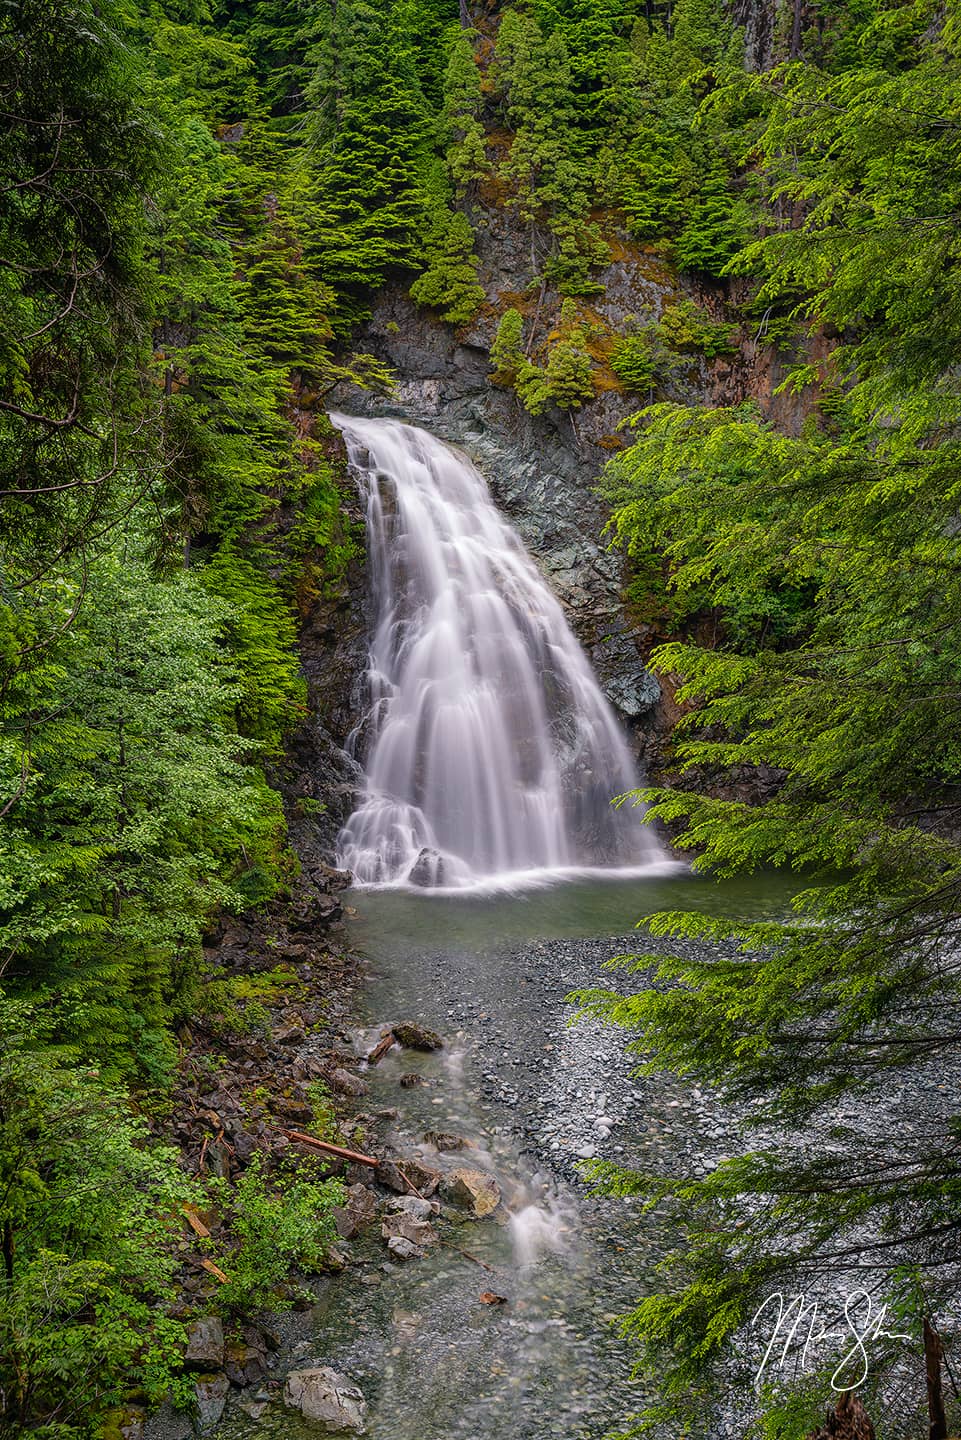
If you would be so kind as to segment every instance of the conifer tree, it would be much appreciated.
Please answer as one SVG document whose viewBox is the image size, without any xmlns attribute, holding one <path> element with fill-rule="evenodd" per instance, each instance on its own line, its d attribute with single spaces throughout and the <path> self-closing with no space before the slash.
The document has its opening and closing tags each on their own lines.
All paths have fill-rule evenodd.
<svg viewBox="0 0 961 1440">
<path fill-rule="evenodd" d="M 474 55 L 475 32 L 457 26 L 450 31 L 447 66 L 445 74 L 442 122 L 442 144 L 445 150 L 447 168 L 456 198 L 463 199 L 489 171 L 485 150 L 486 136 L 480 117 L 483 99 L 480 74 Z"/>
<path fill-rule="evenodd" d="M 579 408 L 584 400 L 593 397 L 593 363 L 586 347 L 584 330 L 578 323 L 575 302 L 569 298 L 562 303 L 558 339 L 550 346 L 546 371 L 547 388 L 550 400 L 561 409 Z"/>
<path fill-rule="evenodd" d="M 485 298 L 485 292 L 477 277 L 477 257 L 474 251 L 474 236 L 466 216 L 459 212 L 449 213 L 442 211 L 438 219 L 437 228 L 427 246 L 428 268 L 411 284 L 410 295 L 418 302 L 440 310 L 442 318 L 451 324 L 462 324 L 472 320 Z"/>
</svg>

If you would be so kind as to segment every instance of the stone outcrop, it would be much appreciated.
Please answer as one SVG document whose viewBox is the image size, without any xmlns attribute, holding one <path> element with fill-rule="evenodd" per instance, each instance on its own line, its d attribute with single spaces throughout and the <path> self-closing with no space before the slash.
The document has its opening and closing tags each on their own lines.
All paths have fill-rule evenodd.
<svg viewBox="0 0 961 1440">
<path fill-rule="evenodd" d="M 326 1366 L 293 1371 L 288 1375 L 283 1393 L 284 1402 L 289 1408 L 297 1410 L 307 1419 L 316 1422 L 321 1434 L 364 1434 L 367 1406 L 362 1392 L 346 1378 Z"/>
</svg>

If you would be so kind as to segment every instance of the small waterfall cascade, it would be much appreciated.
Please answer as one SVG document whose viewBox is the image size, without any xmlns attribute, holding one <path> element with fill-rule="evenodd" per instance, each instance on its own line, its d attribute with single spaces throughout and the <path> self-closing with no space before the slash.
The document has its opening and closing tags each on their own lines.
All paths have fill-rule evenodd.
<svg viewBox="0 0 961 1440">
<path fill-rule="evenodd" d="M 634 807 L 613 808 L 612 798 L 636 787 L 639 780 L 624 736 L 558 603 L 515 534 L 495 508 L 483 477 L 464 455 L 422 430 L 391 420 L 331 416 L 343 433 L 365 505 L 375 616 L 369 662 L 370 710 L 351 740 L 365 763 L 366 788 L 338 840 L 338 862 L 362 884 L 452 889 L 530 883 L 567 871 L 649 868 L 664 856 Z"/>
</svg>

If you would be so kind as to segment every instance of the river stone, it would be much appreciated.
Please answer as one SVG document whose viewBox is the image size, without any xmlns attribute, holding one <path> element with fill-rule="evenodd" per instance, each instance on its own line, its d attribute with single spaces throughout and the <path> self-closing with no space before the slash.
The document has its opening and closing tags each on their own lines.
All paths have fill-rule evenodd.
<svg viewBox="0 0 961 1440">
<path fill-rule="evenodd" d="M 387 1248 L 396 1260 L 423 1260 L 424 1253 L 420 1246 L 414 1244 L 413 1240 L 408 1240 L 406 1235 L 392 1235 L 387 1242 Z"/>
<path fill-rule="evenodd" d="M 397 1164 L 389 1160 L 382 1160 L 376 1172 L 378 1181 L 386 1187 L 402 1195 L 409 1194 L 413 1188 L 422 1196 L 429 1196 L 437 1190 L 441 1177 L 439 1171 L 432 1170 L 413 1159 L 405 1158 Z"/>
<path fill-rule="evenodd" d="M 493 1213 L 501 1199 L 499 1187 L 495 1179 L 482 1171 L 464 1168 L 459 1168 L 451 1171 L 443 1181 L 443 1191 L 453 1202 L 471 1209 L 477 1218 L 483 1218 Z"/>
<path fill-rule="evenodd" d="M 437 1240 L 436 1230 L 426 1221 L 410 1214 L 401 1212 L 384 1218 L 381 1229 L 382 1237 L 389 1242 L 395 1238 L 401 1238 L 416 1246 L 421 1247 L 432 1244 Z"/>
<path fill-rule="evenodd" d="M 224 1361 L 225 1343 L 223 1327 L 220 1318 L 216 1316 L 203 1316 L 192 1322 L 187 1328 L 187 1345 L 183 1359 L 184 1366 L 191 1369 L 208 1370 L 221 1368 Z"/>
<path fill-rule="evenodd" d="M 436 1131 L 430 1130 L 423 1135 L 424 1143 L 432 1146 L 439 1151 L 443 1152 L 458 1151 L 471 1147 L 471 1142 L 464 1137 L 450 1132 Z"/>
<path fill-rule="evenodd" d="M 338 1235 L 341 1239 L 350 1240 L 375 1219 L 377 1211 L 377 1197 L 373 1191 L 361 1183 L 356 1183 L 347 1190 L 346 1205 L 335 1207 L 333 1214 Z"/>
<path fill-rule="evenodd" d="M 361 1391 L 346 1378 L 328 1367 L 315 1367 L 291 1372 L 287 1377 L 283 1394 L 284 1403 L 290 1408 L 299 1410 L 307 1419 L 317 1421 L 325 1433 L 336 1434 L 346 1432 L 364 1434 L 367 1404 Z"/>
<path fill-rule="evenodd" d="M 196 1383 L 197 1428 L 202 1432 L 209 1430 L 219 1423 L 225 1409 L 230 1383 L 224 1371 L 212 1374 L 199 1376 Z"/>
<path fill-rule="evenodd" d="M 440 1206 L 438 1202 L 417 1196 L 407 1195 L 391 1198 L 387 1203 L 388 1210 L 394 1213 L 404 1213 L 419 1220 L 427 1220 L 440 1213 Z"/>
<path fill-rule="evenodd" d="M 411 1022 L 402 1022 L 392 1026 L 392 1032 L 397 1043 L 405 1048 L 427 1051 L 437 1050 L 443 1047 L 443 1042 L 440 1036 L 427 1028 Z"/>
</svg>

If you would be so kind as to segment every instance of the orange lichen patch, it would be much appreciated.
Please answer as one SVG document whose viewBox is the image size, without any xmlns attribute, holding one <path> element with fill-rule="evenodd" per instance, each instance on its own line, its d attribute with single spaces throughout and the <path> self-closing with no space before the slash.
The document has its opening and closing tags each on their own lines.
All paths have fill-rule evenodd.
<svg viewBox="0 0 961 1440">
<path fill-rule="evenodd" d="M 536 297 L 534 293 L 504 290 L 497 293 L 496 301 L 490 302 L 489 311 L 494 317 L 499 319 L 508 309 L 515 309 L 525 316 L 532 314 L 536 307 Z M 482 313 L 489 307 L 482 307 Z"/>
<path fill-rule="evenodd" d="M 514 137 L 512 133 L 506 130 L 496 128 L 486 132 L 485 139 L 485 146 L 497 152 L 506 154 L 510 150 Z"/>
<path fill-rule="evenodd" d="M 513 188 L 509 182 L 495 173 L 486 175 L 478 184 L 478 195 L 483 205 L 491 209 L 506 209 L 513 198 Z"/>
<path fill-rule="evenodd" d="M 599 437 L 595 442 L 599 447 L 612 452 L 618 451 L 624 448 L 626 443 L 623 437 L 618 434 L 611 433 Z"/>
</svg>

